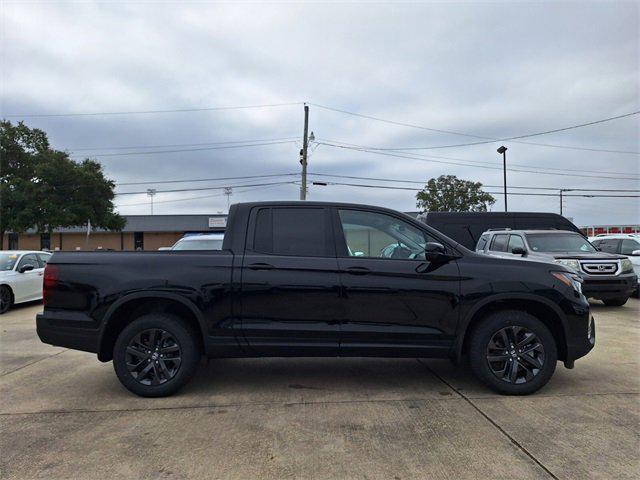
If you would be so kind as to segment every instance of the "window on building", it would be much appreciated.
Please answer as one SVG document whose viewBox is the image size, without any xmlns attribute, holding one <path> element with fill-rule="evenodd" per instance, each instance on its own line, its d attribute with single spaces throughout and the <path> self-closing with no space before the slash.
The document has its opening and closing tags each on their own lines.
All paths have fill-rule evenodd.
<svg viewBox="0 0 640 480">
<path fill-rule="evenodd" d="M 144 250 L 144 232 L 134 232 L 134 250 L 138 251 L 139 250 Z"/>
<path fill-rule="evenodd" d="M 16 250 L 19 248 L 18 241 L 18 234 L 16 233 L 9 233 L 8 236 L 8 249 L 11 250 Z"/>
<path fill-rule="evenodd" d="M 50 250 L 51 248 L 51 241 L 50 234 L 48 233 L 42 233 L 40 236 L 40 249 L 43 250 Z"/>
</svg>

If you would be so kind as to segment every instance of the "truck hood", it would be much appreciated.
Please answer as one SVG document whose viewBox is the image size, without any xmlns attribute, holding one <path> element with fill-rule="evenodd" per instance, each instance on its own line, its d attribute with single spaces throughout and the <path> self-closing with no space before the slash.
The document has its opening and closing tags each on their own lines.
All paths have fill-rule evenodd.
<svg viewBox="0 0 640 480">
<path fill-rule="evenodd" d="M 556 252 L 547 254 L 555 259 L 566 259 L 589 260 L 613 260 L 626 258 L 625 256 L 603 252 L 584 253 L 568 252 Z"/>
</svg>

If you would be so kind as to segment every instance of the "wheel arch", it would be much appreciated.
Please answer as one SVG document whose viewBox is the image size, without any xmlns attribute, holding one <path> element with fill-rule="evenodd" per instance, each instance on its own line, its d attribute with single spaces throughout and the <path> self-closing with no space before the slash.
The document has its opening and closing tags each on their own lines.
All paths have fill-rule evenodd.
<svg viewBox="0 0 640 480">
<path fill-rule="evenodd" d="M 542 297 L 534 295 L 512 295 L 506 294 L 492 296 L 479 303 L 469 312 L 461 323 L 458 338 L 455 345 L 454 360 L 458 362 L 466 351 L 472 331 L 487 315 L 500 310 L 515 310 L 524 311 L 538 318 L 551 332 L 556 342 L 559 360 L 567 360 L 567 325 L 565 317 L 559 307 L 552 302 Z"/>
<path fill-rule="evenodd" d="M 168 292 L 140 292 L 123 297 L 110 306 L 104 317 L 102 330 L 100 336 L 98 352 L 98 359 L 104 362 L 112 360 L 113 347 L 120 332 L 135 319 L 145 314 L 152 313 L 168 313 L 178 316 L 188 324 L 197 336 L 202 351 L 204 351 L 206 330 L 203 316 L 195 304 L 182 296 Z"/>
</svg>

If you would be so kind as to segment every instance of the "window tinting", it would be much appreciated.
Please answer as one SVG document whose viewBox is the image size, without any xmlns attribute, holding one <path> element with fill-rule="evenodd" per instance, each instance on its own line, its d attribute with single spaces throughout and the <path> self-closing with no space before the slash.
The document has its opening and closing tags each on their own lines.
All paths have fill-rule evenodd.
<svg viewBox="0 0 640 480">
<path fill-rule="evenodd" d="M 509 241 L 508 244 L 508 249 L 507 251 L 511 253 L 512 252 L 514 248 L 520 248 L 525 249 L 524 241 L 523 240 L 521 236 L 517 235 L 510 235 Z"/>
<path fill-rule="evenodd" d="M 618 253 L 618 249 L 620 241 L 621 240 L 615 239 L 602 239 L 599 244 L 598 247 L 601 251 L 609 253 Z"/>
<path fill-rule="evenodd" d="M 325 209 L 321 208 L 273 208 L 260 210 L 256 217 L 256 231 L 254 239 L 254 250 L 264 253 L 270 253 L 278 255 L 305 256 L 327 256 L 328 252 Z"/>
<path fill-rule="evenodd" d="M 490 248 L 491 251 L 495 251 L 502 252 L 506 251 L 509 236 L 504 234 L 498 234 L 500 235 L 495 235 L 492 241 Z"/>
<path fill-rule="evenodd" d="M 346 242 L 348 256 L 400 259 L 425 259 L 424 251 L 425 243 L 434 239 L 425 237 L 423 232 L 408 223 L 389 215 L 373 212 L 350 210 L 340 210 L 339 214 Z"/>
<path fill-rule="evenodd" d="M 622 241 L 621 250 L 621 254 L 626 255 L 631 255 L 633 251 L 638 250 L 640 250 L 640 242 L 637 241 L 633 239 L 623 239 Z"/>
</svg>

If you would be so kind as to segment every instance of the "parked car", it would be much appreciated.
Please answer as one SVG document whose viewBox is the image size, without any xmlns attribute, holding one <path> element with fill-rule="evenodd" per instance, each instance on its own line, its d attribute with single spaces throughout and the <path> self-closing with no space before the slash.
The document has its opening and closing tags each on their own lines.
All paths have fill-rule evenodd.
<svg viewBox="0 0 640 480">
<path fill-rule="evenodd" d="M 598 299 L 610 306 L 623 306 L 637 286 L 637 276 L 634 272 L 632 262 L 622 255 L 598 251 L 588 240 L 581 235 L 573 232 L 546 230 L 497 230 L 483 233 L 476 247 L 476 252 L 502 257 L 520 256 L 532 260 L 561 263 L 579 273 L 584 282 L 582 290 L 585 297 Z"/>
<path fill-rule="evenodd" d="M 50 253 L 38 251 L 0 251 L 0 314 L 6 313 L 14 304 L 38 300 L 42 298 L 44 266 L 51 257 Z"/>
<path fill-rule="evenodd" d="M 569 368 L 595 346 L 595 326 L 577 274 L 567 266 L 477 254 L 406 214 L 383 208 L 350 204 L 311 202 L 264 202 L 232 205 L 222 250 L 154 252 L 62 252 L 55 255 L 45 270 L 44 313 L 37 315 L 37 332 L 42 342 L 96 353 L 99 361 L 112 361 L 116 374 L 126 388 L 139 395 L 153 397 L 175 392 L 191 378 L 201 357 L 320 356 L 442 357 L 457 362 L 466 354 L 476 377 L 502 394 L 528 394 L 541 388 L 551 378 L 559 359 Z M 395 240 L 411 250 L 411 258 L 384 258 L 379 252 Z"/>
<path fill-rule="evenodd" d="M 418 219 L 472 250 L 474 249 L 482 233 L 491 229 L 538 230 L 558 230 L 575 232 L 582 235 L 581 230 L 566 218 L 556 213 L 540 212 L 426 212 L 418 215 Z"/>
<path fill-rule="evenodd" d="M 190 235 L 182 238 L 175 243 L 169 250 L 221 250 L 224 237 L 224 233 L 213 233 L 211 234 Z"/>
<path fill-rule="evenodd" d="M 627 256 L 633 265 L 634 272 L 639 277 L 639 282 L 636 286 L 634 293 L 636 297 L 640 297 L 640 234 L 611 234 L 609 235 L 599 235 L 589 239 L 592 244 L 600 250 L 604 252 L 623 255 Z"/>
</svg>

